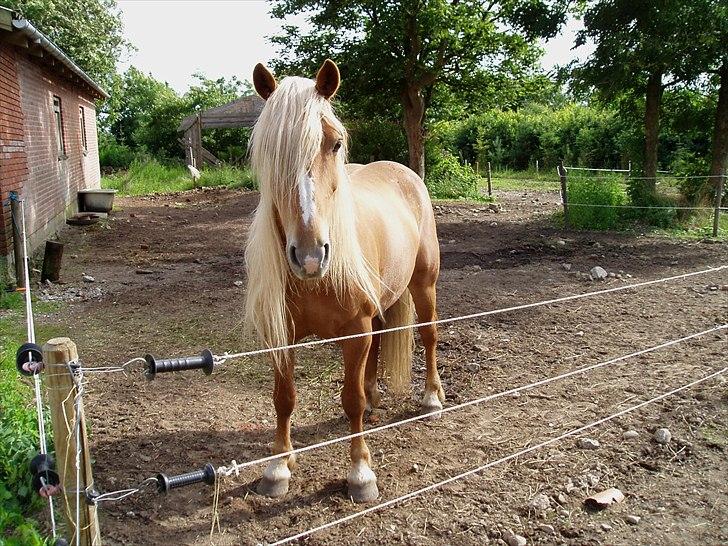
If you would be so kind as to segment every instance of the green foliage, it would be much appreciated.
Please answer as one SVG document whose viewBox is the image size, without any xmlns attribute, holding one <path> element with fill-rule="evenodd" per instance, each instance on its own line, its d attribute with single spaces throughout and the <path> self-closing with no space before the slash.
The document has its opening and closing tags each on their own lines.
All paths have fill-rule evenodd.
<svg viewBox="0 0 728 546">
<path fill-rule="evenodd" d="M 128 169 L 138 154 L 128 146 L 124 144 L 119 144 L 116 140 L 114 136 L 106 133 L 100 133 L 98 144 L 100 166 L 110 168 L 114 170 Z"/>
<path fill-rule="evenodd" d="M 225 104 L 251 92 L 249 84 L 234 77 L 229 80 L 222 78 L 212 80 L 199 73 L 193 75 L 197 81 L 184 95 L 180 95 L 167 85 L 131 66 L 124 74 L 115 76 L 112 95 L 105 105 L 100 125 L 104 136 L 101 140 L 108 144 L 109 161 L 117 160 L 123 166 L 128 167 L 132 159 L 124 148 L 116 148 L 109 142 L 115 142 L 133 152 L 144 151 L 158 158 L 184 158 L 184 152 L 177 140 L 182 136 L 177 130 L 182 119 L 199 111 Z M 223 160 L 239 162 L 244 157 L 250 130 L 246 128 L 234 129 L 221 129 L 203 132 L 203 146 Z"/>
<path fill-rule="evenodd" d="M 130 44 L 124 39 L 122 19 L 115 0 L 3 0 L 2 5 L 16 11 L 29 20 L 55 43 L 86 72 L 102 86 L 108 87 L 116 70 L 116 63 L 122 54 L 130 49 Z"/>
<path fill-rule="evenodd" d="M 0 537 L 7 540 L 3 544 L 15 544 L 20 545 L 43 544 L 43 540 L 38 532 L 36 524 L 28 516 L 39 509 L 41 505 L 40 497 L 31 491 L 30 484 L 31 477 L 28 464 L 38 449 L 38 435 L 32 389 L 28 383 L 19 379 L 15 364 L 15 352 L 19 346 L 18 338 L 6 336 L 3 327 L 0 346 L 0 398 L 2 402 L 2 410 L 0 414 Z M 50 430 L 49 423 L 46 430 Z"/>
<path fill-rule="evenodd" d="M 608 207 L 624 205 L 628 202 L 622 179 L 616 177 L 599 179 L 589 178 L 572 178 L 567 185 L 568 202 L 572 204 L 569 208 L 569 219 L 572 227 L 583 229 L 596 229 L 600 230 L 615 229 L 620 227 L 623 209 Z M 592 206 L 580 206 L 580 204 L 590 205 Z"/>
<path fill-rule="evenodd" d="M 389 0 L 349 1 L 331 3 L 318 0 L 275 0 L 271 12 L 274 17 L 284 19 L 292 15 L 306 14 L 311 31 L 292 25 L 283 25 L 283 32 L 270 40 L 278 47 L 279 56 L 273 65 L 278 74 L 313 75 L 326 57 L 331 57 L 339 63 L 343 78 L 340 95 L 357 117 L 368 118 L 374 112 L 391 120 L 403 115 L 415 170 L 421 170 L 418 159 L 421 151 L 423 129 L 428 119 L 427 109 L 433 105 L 440 114 L 468 111 L 461 106 L 487 95 L 489 89 L 500 89 L 498 82 L 509 82 L 532 76 L 540 54 L 536 38 L 553 36 L 564 19 L 567 1 L 512 0 L 487 3 L 476 0 L 453 2 L 446 0 L 403 0 L 395 2 Z"/>
<path fill-rule="evenodd" d="M 469 165 L 460 163 L 458 159 L 447 151 L 432 150 L 428 155 L 430 163 L 428 167 L 425 182 L 431 197 L 439 199 L 481 199 L 482 196 L 479 191 L 480 178 Z"/>
<path fill-rule="evenodd" d="M 490 160 L 494 169 L 506 168 L 519 170 L 532 169 L 538 159 L 541 170 L 553 170 L 561 158 L 569 165 L 584 165 L 609 168 L 620 165 L 622 158 L 619 147 L 619 136 L 625 129 L 613 112 L 603 109 L 571 104 L 556 110 L 535 106 L 516 111 L 490 110 L 461 121 L 443 122 L 433 128 L 432 139 L 445 149 L 471 163 L 478 161 L 483 165 Z"/>
<path fill-rule="evenodd" d="M 246 168 L 241 168 L 225 165 L 218 167 L 207 167 L 202 169 L 200 179 L 195 183 L 186 167 L 174 162 L 163 162 L 153 158 L 136 158 L 132 163 L 127 171 L 122 171 L 102 178 L 102 187 L 116 190 L 122 195 L 143 195 L 184 191 L 197 187 L 209 187 L 218 186 L 232 188 L 251 188 L 255 187 L 251 171 Z"/>
<path fill-rule="evenodd" d="M 372 161 L 385 160 L 396 161 L 403 164 L 407 164 L 407 143 L 401 125 L 379 117 L 367 118 L 345 123 L 350 136 L 349 162 L 366 164 Z"/>
<path fill-rule="evenodd" d="M 25 304 L 24 299 L 22 294 L 18 292 L 12 292 L 2 291 L 0 294 L 0 310 L 19 310 L 23 309 Z"/>
</svg>

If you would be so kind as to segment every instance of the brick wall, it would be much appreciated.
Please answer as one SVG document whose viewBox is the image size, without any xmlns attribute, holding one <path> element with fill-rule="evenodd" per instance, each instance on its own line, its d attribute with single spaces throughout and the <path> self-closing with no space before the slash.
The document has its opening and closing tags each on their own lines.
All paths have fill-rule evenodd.
<svg viewBox="0 0 728 546">
<path fill-rule="evenodd" d="M 42 64 L 42 60 L 26 54 L 24 50 L 7 45 L 0 44 L 0 143 L 0 189 L 4 199 L 9 191 L 18 191 L 26 200 L 26 216 L 31 248 L 35 249 L 64 225 L 66 217 L 77 210 L 76 192 L 80 189 L 98 188 L 100 182 L 95 107 L 92 97 L 82 88 L 58 75 Z M 61 99 L 63 134 L 66 154 L 60 154 L 53 103 L 55 95 Z M 12 252 L 9 228 L 8 210 L 3 209 L 2 220 L 6 229 L 0 238 L 0 256 L 9 256 Z M 80 107 L 84 107 L 87 149 L 83 148 Z"/>
<path fill-rule="evenodd" d="M 96 134 L 95 107 L 90 97 L 80 93 L 77 87 L 50 72 L 31 58 L 26 58 L 18 55 L 18 69 L 28 168 L 28 178 L 22 193 L 27 199 L 28 230 L 33 248 L 42 243 L 43 239 L 62 227 L 68 214 L 76 211 L 77 203 L 76 192 L 80 189 L 99 188 L 100 175 Z M 54 96 L 61 99 L 62 123 L 65 154 L 59 154 L 59 148 L 54 110 Z M 84 107 L 88 152 L 83 150 L 79 107 Z"/>
<path fill-rule="evenodd" d="M 23 115 L 17 71 L 17 60 L 15 49 L 11 46 L 0 43 L 0 198 L 3 204 L 0 208 L 0 260 L 12 254 L 12 228 L 9 204 L 6 204 L 11 191 L 21 192 L 28 175 L 27 155 L 25 147 Z M 0 271 L 0 280 L 4 275 Z"/>
</svg>

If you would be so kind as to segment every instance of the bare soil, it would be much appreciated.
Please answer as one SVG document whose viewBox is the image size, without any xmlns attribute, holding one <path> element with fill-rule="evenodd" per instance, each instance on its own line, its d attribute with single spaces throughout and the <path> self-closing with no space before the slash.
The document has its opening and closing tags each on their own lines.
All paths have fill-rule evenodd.
<svg viewBox="0 0 728 546">
<path fill-rule="evenodd" d="M 596 450 L 581 450 L 573 437 L 395 506 L 311 536 L 307 544 L 503 544 L 509 530 L 540 544 L 715 544 L 728 543 L 728 386 L 721 377 L 605 424 L 584 435 L 601 442 Z M 115 365 L 149 352 L 163 357 L 192 355 L 209 346 L 217 354 L 256 346 L 243 336 L 241 321 L 245 279 L 243 245 L 258 197 L 254 192 L 211 190 L 156 197 L 119 199 L 120 210 L 100 225 L 65 230 L 64 284 L 47 290 L 78 296 L 45 321 L 56 325 L 77 343 L 86 366 Z M 442 273 L 438 288 L 440 317 L 448 317 L 662 277 L 727 263 L 727 244 L 667 239 L 632 233 L 569 232 L 558 229 L 550 218 L 558 206 L 554 193 L 505 192 L 498 194 L 501 212 L 490 211 L 487 204 L 437 203 L 436 210 L 442 254 Z M 728 321 L 728 272 L 722 271 L 670 283 L 447 325 L 440 329 L 439 359 L 448 405 L 504 390 L 694 333 Z M 701 377 L 726 365 L 726 332 L 722 331 L 569 379 L 368 437 L 383 501 L 520 450 Z M 85 404 L 90 427 L 96 484 L 102 492 L 125 488 L 159 472 L 170 474 L 266 456 L 273 436 L 272 376 L 265 358 L 229 362 L 207 377 L 199 371 L 164 375 L 148 383 L 134 364 L 128 374 L 89 375 Z M 343 443 L 301 455 L 287 495 L 281 499 L 261 498 L 253 490 L 263 468 L 251 468 L 221 483 L 218 530 L 210 537 L 213 488 L 199 484 L 161 496 L 152 490 L 100 508 L 102 535 L 106 544 L 253 544 L 271 542 L 362 509 L 345 497 L 349 446 Z M 298 405 L 294 418 L 293 445 L 302 446 L 347 433 L 347 422 L 340 407 L 341 368 L 335 347 L 298 350 Z M 413 397 L 402 400 L 385 393 L 382 407 L 370 420 L 382 424 L 416 414 L 423 383 L 422 352 L 417 349 Z M 613 486 L 625 493 L 627 500 L 597 513 L 585 510 L 583 500 L 589 494 Z M 623 277 L 595 283 L 579 275 L 597 265 Z M 530 500 L 540 492 L 549 497 L 549 508 L 540 514 L 528 508 Z M 652 434 L 659 427 L 669 427 L 673 437 L 669 445 L 657 445 Z M 622 439 L 628 429 L 640 433 L 635 440 Z M 624 521 L 629 514 L 642 518 L 635 526 Z M 95 283 L 83 283 L 82 274 L 94 276 Z"/>
</svg>

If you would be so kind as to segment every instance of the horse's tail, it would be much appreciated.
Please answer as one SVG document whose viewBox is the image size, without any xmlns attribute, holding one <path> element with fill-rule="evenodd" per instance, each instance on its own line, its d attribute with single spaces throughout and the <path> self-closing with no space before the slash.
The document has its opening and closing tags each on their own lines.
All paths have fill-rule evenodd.
<svg viewBox="0 0 728 546">
<path fill-rule="evenodd" d="M 410 384 L 411 378 L 412 357 L 414 348 L 413 328 L 409 327 L 398 331 L 381 334 L 380 353 L 380 358 L 386 372 L 388 385 L 394 393 L 404 393 Z M 414 306 L 410 293 L 407 288 L 394 305 L 385 311 L 383 329 L 412 325 L 414 321 Z"/>
</svg>

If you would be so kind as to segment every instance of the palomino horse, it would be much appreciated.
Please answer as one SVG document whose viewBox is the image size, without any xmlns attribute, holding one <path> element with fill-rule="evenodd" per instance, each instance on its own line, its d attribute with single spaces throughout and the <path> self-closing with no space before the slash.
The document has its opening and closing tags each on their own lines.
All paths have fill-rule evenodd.
<svg viewBox="0 0 728 546">
<path fill-rule="evenodd" d="M 261 63 L 255 67 L 253 80 L 257 93 L 267 101 L 250 137 L 251 162 L 260 186 L 260 201 L 252 224 L 245 254 L 248 272 L 247 323 L 256 330 L 262 342 L 269 347 L 283 346 L 312 335 L 324 338 L 374 332 L 382 328 L 412 324 L 414 307 L 420 322 L 436 320 L 436 283 L 439 273 L 439 249 L 432 206 L 424 183 L 413 171 L 397 163 L 381 161 L 366 165 L 345 165 L 348 133 L 334 114 L 330 100 L 339 87 L 340 77 L 337 65 L 327 59 L 314 80 L 288 76 L 279 83 Z M 413 348 L 411 328 L 396 332 L 359 337 L 341 341 L 345 371 L 342 402 L 352 433 L 362 432 L 365 408 L 378 406 L 377 369 L 380 350 L 393 391 L 402 393 L 409 380 Z M 274 401 L 278 421 L 272 453 L 279 454 L 292 450 L 290 431 L 295 399 L 293 350 L 273 352 L 275 376 Z M 362 436 L 351 440 L 351 468 L 347 478 L 349 495 L 359 503 L 378 498 L 377 478 L 371 468 L 371 454 Z M 441 410 L 444 395 L 436 365 L 436 327 L 431 325 L 418 328 L 426 350 L 426 386 L 422 406 L 426 412 Z M 277 497 L 287 492 L 295 457 L 290 455 L 270 462 L 257 489 L 263 494 Z"/>
</svg>

